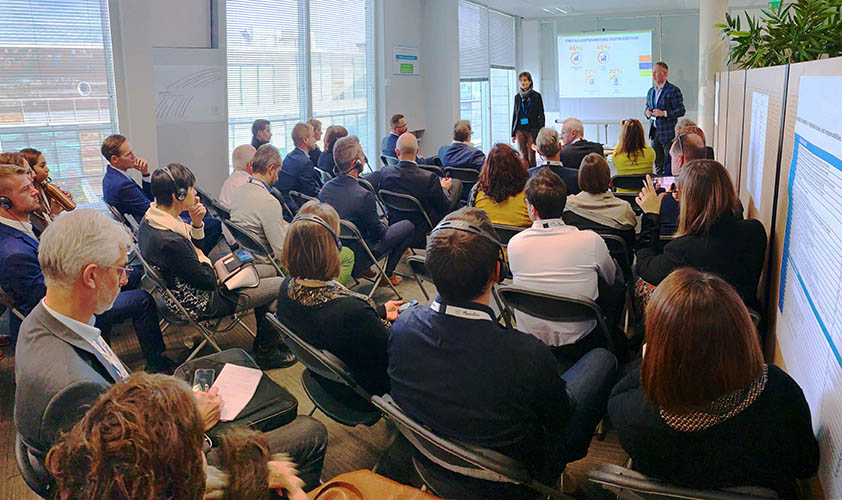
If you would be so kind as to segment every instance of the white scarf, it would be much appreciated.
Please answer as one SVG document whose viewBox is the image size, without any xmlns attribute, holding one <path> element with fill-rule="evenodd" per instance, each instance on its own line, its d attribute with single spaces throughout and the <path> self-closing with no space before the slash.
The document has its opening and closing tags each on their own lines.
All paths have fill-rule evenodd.
<svg viewBox="0 0 842 500">
<path fill-rule="evenodd" d="M 197 247 L 192 242 L 189 224 L 178 218 L 174 217 L 168 213 L 158 208 L 154 202 L 146 212 L 145 217 L 150 226 L 155 229 L 162 230 L 168 230 L 177 234 L 188 240 L 196 253 L 198 260 L 204 264 L 212 265 L 211 260 Z"/>
<path fill-rule="evenodd" d="M 581 192 L 575 195 L 569 195 L 566 202 L 565 210 L 608 227 L 619 230 L 635 229 L 636 225 L 634 213 L 628 202 L 615 197 L 610 191 L 594 195 L 585 191 Z"/>
</svg>

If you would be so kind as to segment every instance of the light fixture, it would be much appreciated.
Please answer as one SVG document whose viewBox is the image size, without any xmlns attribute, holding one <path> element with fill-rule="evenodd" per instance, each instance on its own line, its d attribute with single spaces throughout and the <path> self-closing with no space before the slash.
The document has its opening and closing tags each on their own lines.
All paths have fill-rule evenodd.
<svg viewBox="0 0 842 500">
<path fill-rule="evenodd" d="M 550 14 L 556 14 L 551 10 L 546 8 L 542 8 L 542 10 Z"/>
<path fill-rule="evenodd" d="M 557 7 L 554 9 L 563 14 L 567 14 L 568 12 L 567 10 Z"/>
</svg>

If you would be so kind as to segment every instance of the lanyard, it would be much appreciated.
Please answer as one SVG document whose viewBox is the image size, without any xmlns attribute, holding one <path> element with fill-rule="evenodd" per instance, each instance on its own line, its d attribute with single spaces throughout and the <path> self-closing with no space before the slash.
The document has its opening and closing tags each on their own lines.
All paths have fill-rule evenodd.
<svg viewBox="0 0 842 500">
<path fill-rule="evenodd" d="M 93 344 L 96 349 L 118 374 L 123 379 L 128 378 L 129 373 L 116 355 L 104 341 L 100 335 L 93 342 Z"/>
<path fill-rule="evenodd" d="M 493 322 L 493 318 L 486 312 L 472 309 L 468 309 L 445 304 L 441 304 L 437 301 L 434 301 L 430 306 L 433 311 L 450 316 L 473 320 L 487 320 Z"/>
<path fill-rule="evenodd" d="M 264 186 L 270 194 L 274 195 L 271 188 L 268 185 L 268 184 L 261 180 L 253 177 L 249 177 L 248 182 L 251 183 L 257 182 Z"/>
<path fill-rule="evenodd" d="M 565 224 L 563 220 L 555 219 L 553 220 L 543 220 L 539 222 L 542 228 L 547 229 L 554 227 L 558 227 L 565 226 Z"/>
<path fill-rule="evenodd" d="M 524 117 L 528 112 L 528 111 L 531 106 L 531 98 L 530 96 L 527 100 L 527 104 L 524 104 L 524 100 L 522 99 L 521 101 L 521 105 Z"/>
</svg>

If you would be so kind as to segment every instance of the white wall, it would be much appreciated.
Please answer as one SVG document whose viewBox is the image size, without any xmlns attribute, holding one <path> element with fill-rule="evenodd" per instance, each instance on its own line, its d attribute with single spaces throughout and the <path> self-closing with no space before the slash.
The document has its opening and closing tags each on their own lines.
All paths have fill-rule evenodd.
<svg viewBox="0 0 842 500">
<path fill-rule="evenodd" d="M 451 143 L 453 125 L 460 117 L 460 106 L 458 18 L 458 0 L 425 0 L 424 4 L 422 49 L 425 56 L 425 65 L 426 69 L 423 80 L 425 113 L 427 127 L 422 143 L 424 155 L 436 154 L 439 147 Z"/>
</svg>

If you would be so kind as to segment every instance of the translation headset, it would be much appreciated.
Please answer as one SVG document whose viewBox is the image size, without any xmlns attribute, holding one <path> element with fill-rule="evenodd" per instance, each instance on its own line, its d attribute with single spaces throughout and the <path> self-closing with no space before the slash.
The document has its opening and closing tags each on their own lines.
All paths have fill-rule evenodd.
<svg viewBox="0 0 842 500">
<path fill-rule="evenodd" d="M 5 196 L 0 196 L 0 208 L 7 209 L 5 210 L 9 210 L 13 207 L 13 203 L 12 201 L 9 197 Z"/>
<path fill-rule="evenodd" d="M 313 222 L 323 227 L 330 233 L 333 238 L 338 250 L 342 250 L 342 245 L 341 241 L 336 233 L 332 227 L 325 221 L 320 217 L 316 215 L 312 214 L 300 214 L 295 217 L 291 223 L 292 224 L 303 221 Z"/>
<path fill-rule="evenodd" d="M 359 159 L 355 159 L 354 163 L 347 169 L 343 171 L 340 170 L 338 165 L 334 165 L 334 172 L 341 175 L 346 175 L 353 170 L 356 169 L 360 172 L 362 172 L 364 165 Z"/>
<path fill-rule="evenodd" d="M 177 201 L 183 201 L 187 198 L 188 194 L 188 190 L 184 187 L 179 185 L 174 178 L 170 170 L 169 166 L 163 167 L 163 170 L 172 181 L 176 189 L 175 194 Z"/>
<path fill-rule="evenodd" d="M 439 231 L 447 229 L 452 229 L 466 232 L 480 236 L 493 243 L 497 246 L 498 250 L 497 260 L 500 266 L 500 270 L 497 283 L 502 283 L 509 273 L 509 267 L 502 244 L 499 241 L 496 237 L 479 227 L 469 222 L 461 220 L 449 220 L 440 222 L 431 232 L 431 235 Z"/>
</svg>

